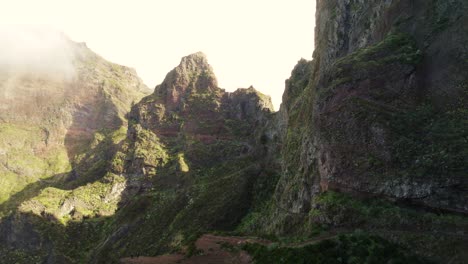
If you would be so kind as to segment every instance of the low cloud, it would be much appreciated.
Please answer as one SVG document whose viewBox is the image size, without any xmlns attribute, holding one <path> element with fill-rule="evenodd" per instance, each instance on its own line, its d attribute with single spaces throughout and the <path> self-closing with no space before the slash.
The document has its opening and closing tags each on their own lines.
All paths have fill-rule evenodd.
<svg viewBox="0 0 468 264">
<path fill-rule="evenodd" d="M 44 75 L 69 79 L 73 77 L 75 73 L 73 64 L 74 54 L 71 44 L 72 42 L 62 33 L 54 29 L 44 26 L 18 25 L 2 25 L 0 28 L 0 71 L 16 73 L 23 73 Z"/>
</svg>

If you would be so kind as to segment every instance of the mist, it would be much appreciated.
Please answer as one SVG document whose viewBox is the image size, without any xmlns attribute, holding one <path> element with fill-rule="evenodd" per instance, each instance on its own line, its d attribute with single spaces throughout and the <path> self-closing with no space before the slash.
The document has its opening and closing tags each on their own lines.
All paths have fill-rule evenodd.
<svg viewBox="0 0 468 264">
<path fill-rule="evenodd" d="M 47 77 L 63 78 L 68 79 L 74 77 L 75 73 L 73 64 L 74 54 L 71 44 L 72 43 L 62 32 L 46 26 L 20 25 L 2 25 L 0 28 L 0 72 L 12 74 L 32 74 Z"/>
</svg>

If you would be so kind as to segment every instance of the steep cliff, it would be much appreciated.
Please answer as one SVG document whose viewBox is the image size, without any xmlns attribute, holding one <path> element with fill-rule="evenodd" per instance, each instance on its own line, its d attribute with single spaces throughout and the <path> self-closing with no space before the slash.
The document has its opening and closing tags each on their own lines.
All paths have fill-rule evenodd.
<svg viewBox="0 0 468 264">
<path fill-rule="evenodd" d="M 316 45 L 312 61 L 300 60 L 287 82 L 278 122 L 282 140 L 282 173 L 269 206 L 257 213 L 256 221 L 245 226 L 247 231 L 273 233 L 286 235 L 301 234 L 333 229 L 349 230 L 363 228 L 400 241 L 443 262 L 443 256 L 456 262 L 463 261 L 463 249 L 453 246 L 447 254 L 446 246 L 452 242 L 457 245 L 467 245 L 466 238 L 455 235 L 467 226 L 466 216 L 456 216 L 451 220 L 430 212 L 445 212 L 467 214 L 468 129 L 467 64 L 468 53 L 466 49 L 468 17 L 466 1 L 317 1 Z M 431 237 L 434 232 L 445 232 L 444 243 L 437 243 Z M 416 241 L 426 241 L 425 250 L 418 247 Z M 407 230 L 421 230 L 418 234 L 409 234 Z"/>
<path fill-rule="evenodd" d="M 466 187 L 467 155 L 468 146 L 466 139 L 467 83 L 465 70 L 467 66 L 465 44 L 468 36 L 456 32 L 466 32 L 466 3 L 462 1 L 383 1 L 318 1 L 316 37 L 316 48 L 312 62 L 301 61 L 288 82 L 281 111 L 288 129 L 284 134 L 285 139 L 283 176 L 277 192 L 280 203 L 296 212 L 307 212 L 313 204 L 312 198 L 322 191 L 331 190 L 380 196 L 409 202 L 443 210 L 467 213 Z M 299 190 L 290 191 L 290 186 L 302 181 L 307 184 L 298 184 Z"/>
</svg>

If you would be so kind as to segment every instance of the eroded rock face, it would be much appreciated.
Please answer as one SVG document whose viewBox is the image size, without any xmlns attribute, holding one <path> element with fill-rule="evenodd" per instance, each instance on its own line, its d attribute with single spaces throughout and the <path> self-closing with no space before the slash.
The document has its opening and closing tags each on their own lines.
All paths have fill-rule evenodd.
<svg viewBox="0 0 468 264">
<path fill-rule="evenodd" d="M 260 136 L 255 131 L 263 126 L 270 118 L 273 108 L 270 97 L 261 94 L 252 87 L 245 89 L 239 89 L 231 94 L 217 86 L 216 78 L 204 54 L 199 52 L 183 58 L 178 66 L 168 74 L 162 84 L 157 86 L 153 94 L 145 98 L 132 108 L 130 115 L 131 123 L 128 136 L 132 143 L 138 145 L 139 139 L 152 142 L 160 148 L 159 154 L 155 153 L 157 157 L 151 158 L 147 155 L 143 160 L 137 158 L 127 165 L 127 173 L 136 174 L 143 172 L 144 175 L 155 173 L 154 168 L 164 164 L 169 152 L 178 144 L 182 148 L 181 151 L 187 151 L 189 159 L 200 160 L 200 157 L 190 156 L 193 142 L 210 145 L 225 141 L 243 141 L 245 146 L 243 151 L 249 152 Z M 228 157 L 219 157 L 216 159 L 222 159 Z M 145 139 L 141 139 L 146 132 Z"/>
<path fill-rule="evenodd" d="M 199 52 L 182 58 L 180 65 L 170 72 L 169 72 L 161 85 L 156 88 L 155 95 L 160 98 L 168 110 L 181 110 L 186 102 L 185 101 L 185 95 L 192 93 L 197 93 L 201 94 L 214 92 L 218 90 L 217 81 L 212 69 L 203 53 Z"/>
<path fill-rule="evenodd" d="M 468 67 L 466 59 L 468 55 L 466 48 L 467 34 L 459 34 L 467 30 L 466 1 L 366 1 L 348 0 L 344 1 L 317 1 L 316 47 L 313 62 L 300 61 L 287 83 L 280 114 L 283 131 L 283 174 L 277 189 L 276 198 L 284 208 L 289 208 L 296 213 L 307 213 L 313 205 L 313 198 L 318 194 L 327 190 L 334 190 L 363 195 L 375 195 L 445 210 L 467 213 L 466 178 L 467 164 L 466 121 L 468 101 L 466 95 L 467 75 L 462 71 Z"/>
</svg>

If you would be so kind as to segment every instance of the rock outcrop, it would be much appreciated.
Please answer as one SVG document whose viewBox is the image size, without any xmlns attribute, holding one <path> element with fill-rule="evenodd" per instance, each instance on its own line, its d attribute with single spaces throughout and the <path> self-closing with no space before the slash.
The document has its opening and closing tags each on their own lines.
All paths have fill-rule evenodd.
<svg viewBox="0 0 468 264">
<path fill-rule="evenodd" d="M 179 66 L 169 72 L 162 84 L 157 86 L 153 94 L 146 97 L 133 107 L 129 115 L 130 123 L 128 137 L 130 148 L 125 165 L 117 168 L 115 172 L 133 175 L 154 176 L 158 167 L 165 165 L 174 153 L 170 153 L 177 149 L 179 157 L 183 154 L 188 163 L 196 169 L 202 169 L 214 161 L 229 161 L 231 153 L 235 157 L 251 152 L 259 137 L 257 130 L 261 129 L 273 111 L 271 99 L 257 91 L 252 87 L 248 89 L 239 89 L 235 92 L 229 93 L 217 86 L 217 81 L 212 69 L 203 53 L 199 52 L 183 58 Z M 206 150 L 217 145 L 223 148 L 225 144 L 233 145 L 231 149 L 226 149 L 227 155 L 221 155 L 217 152 L 199 155 L 197 146 L 202 145 Z"/>
</svg>

